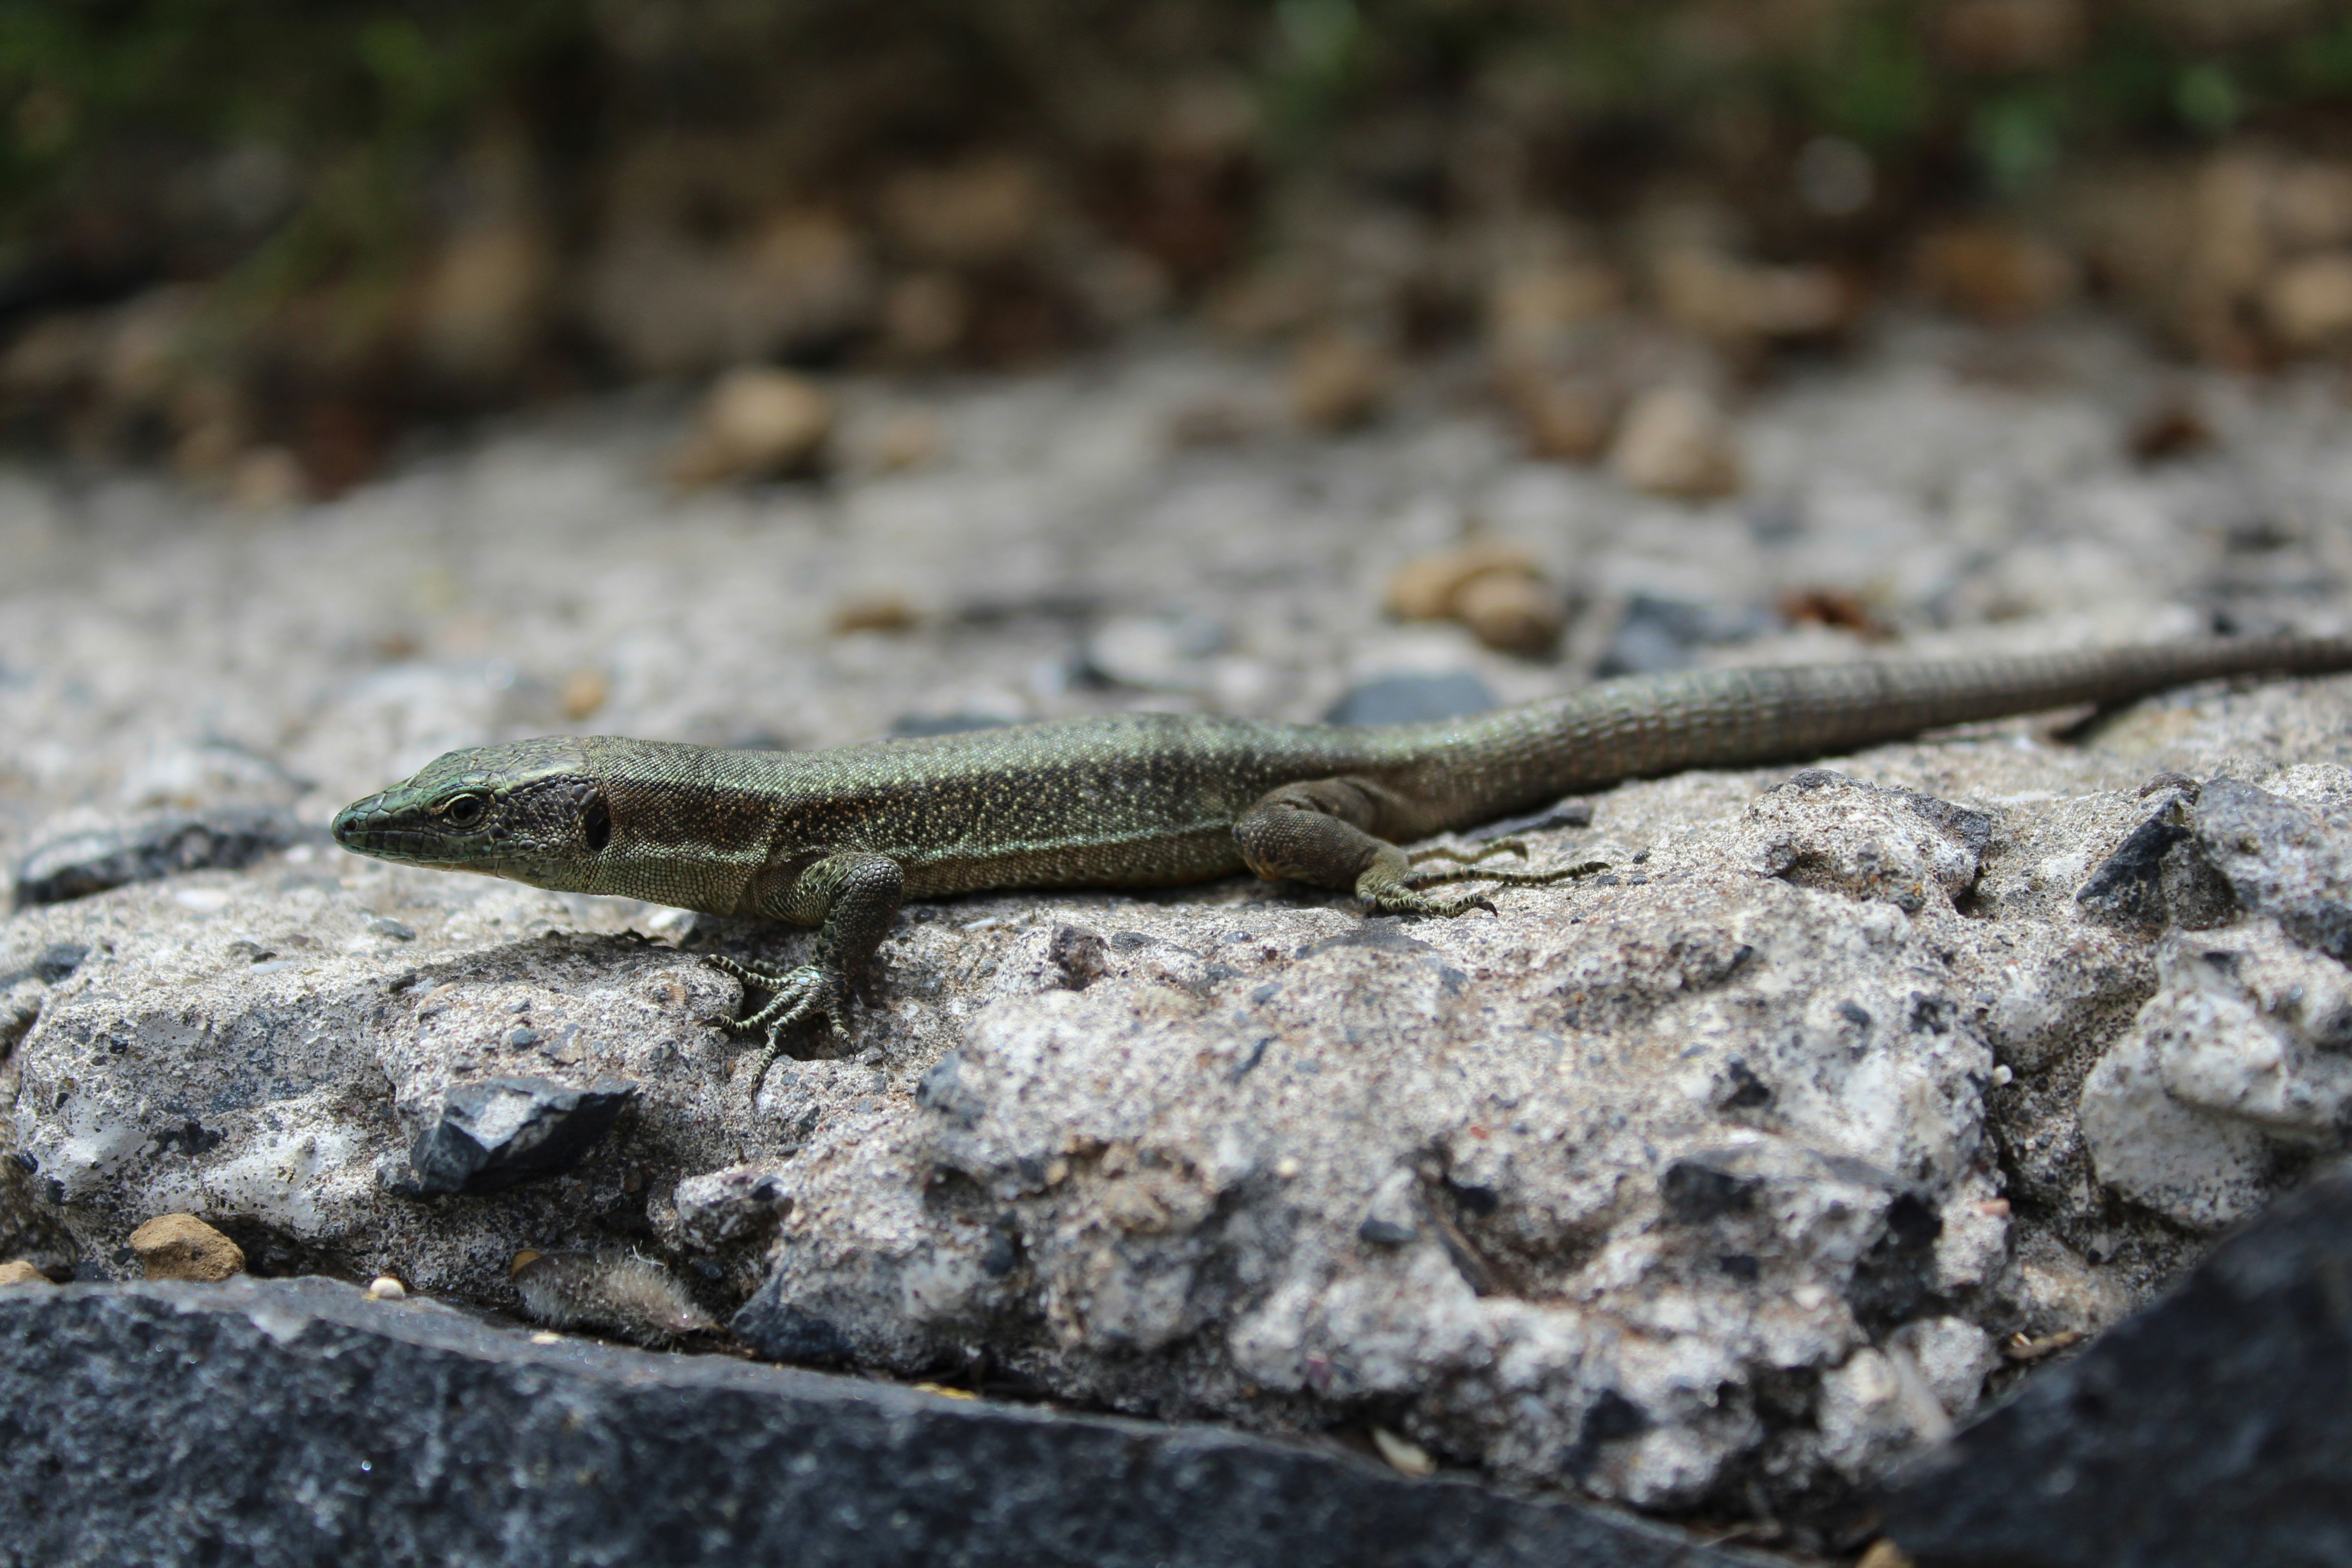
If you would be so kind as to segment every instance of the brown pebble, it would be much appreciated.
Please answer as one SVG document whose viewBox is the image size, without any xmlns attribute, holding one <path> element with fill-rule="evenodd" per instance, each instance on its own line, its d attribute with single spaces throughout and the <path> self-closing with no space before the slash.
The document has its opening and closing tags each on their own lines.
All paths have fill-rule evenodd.
<svg viewBox="0 0 2352 1568">
<path fill-rule="evenodd" d="M 1855 1568 L 1914 1568 L 1914 1560 L 1891 1540 L 1882 1537 L 1871 1544 L 1855 1564 Z"/>
<path fill-rule="evenodd" d="M 807 378 L 776 369 L 749 366 L 721 376 L 704 402 L 696 427 L 677 450 L 671 464 L 671 476 L 681 484 L 704 485 L 730 479 L 791 477 L 809 473 L 820 467 L 835 416 L 829 398 Z"/>
<path fill-rule="evenodd" d="M 912 606 L 902 595 L 882 593 L 845 598 L 835 605 L 830 617 L 831 629 L 838 635 L 862 631 L 898 632 L 912 628 L 918 618 Z"/>
<path fill-rule="evenodd" d="M 1832 588 L 1790 590 L 1779 598 L 1776 606 L 1782 617 L 1793 624 L 1815 624 L 1853 633 L 1868 641 L 1890 639 L 1895 633 L 1869 611 L 1864 602 L 1849 591 Z"/>
<path fill-rule="evenodd" d="M 1301 344 L 1292 361 L 1289 390 L 1294 411 L 1301 423 L 1315 429 L 1338 430 L 1363 424 L 1374 416 L 1387 398 L 1393 377 L 1393 367 L 1385 351 L 1364 336 L 1344 331 L 1330 331 L 1313 336 Z"/>
<path fill-rule="evenodd" d="M 1506 397 L 1518 419 L 1530 457 L 1547 460 L 1582 461 L 1598 458 L 1607 447 L 1615 415 L 1612 400 L 1592 385 L 1537 374 L 1513 376 L 1506 388 Z"/>
<path fill-rule="evenodd" d="M 367 1299 L 378 1300 L 400 1300 L 406 1297 L 406 1289 L 402 1281 L 392 1276 L 380 1276 L 372 1281 L 366 1291 Z"/>
<path fill-rule="evenodd" d="M 28 1260 L 17 1259 L 0 1264 L 0 1287 L 52 1283 L 45 1273 Z"/>
<path fill-rule="evenodd" d="M 221 1280 L 242 1271 L 247 1264 L 243 1252 L 231 1239 L 193 1215 L 182 1213 L 157 1216 L 133 1230 L 127 1241 L 148 1279 L 212 1282 Z"/>
<path fill-rule="evenodd" d="M 2006 225 L 1972 223 L 1941 228 L 1923 237 L 1914 256 L 1913 271 L 1920 288 L 1938 305 L 1993 325 L 2011 325 L 2041 317 L 2065 301 L 2078 288 L 2078 267 L 2070 254 L 2041 237 Z"/>
<path fill-rule="evenodd" d="M 1457 617 L 1486 647 L 1505 653 L 1537 657 L 1556 648 L 1566 625 L 1565 608 L 1559 593 L 1541 580 L 1517 573 L 1489 572 L 1472 578 L 1460 591 L 1455 605 Z"/>
<path fill-rule="evenodd" d="M 1534 578 L 1539 573 L 1535 556 L 1526 546 L 1503 540 L 1481 540 L 1441 554 L 1418 558 L 1398 568 L 1388 580 L 1386 598 L 1390 612 L 1404 620 L 1442 620 L 1455 615 L 1462 589 L 1475 578 L 1495 573 Z"/>
<path fill-rule="evenodd" d="M 566 719 L 576 721 L 587 719 L 603 707 L 609 696 L 609 681 L 600 670 L 583 668 L 572 670 L 564 677 L 560 692 L 560 705 Z"/>
<path fill-rule="evenodd" d="M 2143 463 L 2154 463 L 2206 450 L 2214 445 L 2213 432 L 2196 408 L 2185 403 L 2170 403 L 2158 406 L 2135 426 L 2129 439 L 2134 457 Z"/>
<path fill-rule="evenodd" d="M 1618 478 L 1633 488 L 1653 493 L 1691 499 L 1709 499 L 1732 493 L 1740 486 L 1741 468 L 1734 437 L 1724 416 L 1706 395 L 1689 388 L 1666 386 L 1645 392 L 1625 414 L 1610 458 Z"/>
</svg>

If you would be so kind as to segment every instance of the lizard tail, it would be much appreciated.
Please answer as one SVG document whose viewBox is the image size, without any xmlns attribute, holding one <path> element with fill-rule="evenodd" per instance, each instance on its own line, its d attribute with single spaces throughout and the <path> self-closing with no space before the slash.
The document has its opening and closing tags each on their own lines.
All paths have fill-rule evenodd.
<svg viewBox="0 0 2352 1568">
<path fill-rule="evenodd" d="M 2196 681 L 2247 675 L 2306 675 L 2352 670 L 2352 639 L 2245 639 L 1924 662 L 1885 662 L 1690 671 L 1606 681 L 1565 695 L 1463 721 L 1393 728 L 1380 738 L 1406 775 L 1428 772 L 1432 798 L 1448 801 L 1450 825 L 1464 825 L 1584 790 L 1691 767 L 1731 767 L 1834 753 L 1956 724 L 2085 704 L 2111 705 Z"/>
</svg>

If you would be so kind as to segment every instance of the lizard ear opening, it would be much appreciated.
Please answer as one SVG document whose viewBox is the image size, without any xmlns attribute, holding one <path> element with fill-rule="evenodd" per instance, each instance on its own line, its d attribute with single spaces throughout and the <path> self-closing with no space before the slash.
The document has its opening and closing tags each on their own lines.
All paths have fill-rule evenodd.
<svg viewBox="0 0 2352 1568">
<path fill-rule="evenodd" d="M 593 852 L 602 852 L 610 842 L 612 828 L 611 817 L 604 798 L 598 793 L 590 799 L 583 813 L 583 826 L 588 847 Z"/>
</svg>

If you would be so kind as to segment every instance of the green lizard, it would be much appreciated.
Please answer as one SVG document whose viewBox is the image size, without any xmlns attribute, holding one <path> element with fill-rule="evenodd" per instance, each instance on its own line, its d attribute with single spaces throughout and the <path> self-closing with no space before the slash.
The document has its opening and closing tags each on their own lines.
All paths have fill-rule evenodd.
<svg viewBox="0 0 2352 1568">
<path fill-rule="evenodd" d="M 1476 862 L 1523 847 L 1506 839 L 1471 855 L 1398 847 L 1622 780 L 1696 766 L 1735 766 L 1832 752 L 1957 723 L 2089 703 L 2110 705 L 2190 681 L 2238 675 L 2319 673 L 2352 668 L 2352 639 L 2213 642 L 1969 660 L 1710 670 L 1610 681 L 1527 705 L 1451 721 L 1352 729 L 1200 716 L 1130 715 L 1060 721 L 808 752 L 743 752 L 609 737 L 552 737 L 456 751 L 337 815 L 332 832 L 347 849 L 406 864 L 502 876 L 549 889 L 624 896 L 719 914 L 761 916 L 819 930 L 803 963 L 779 970 L 714 957 L 709 961 L 772 1000 L 726 1026 L 764 1039 L 752 1092 L 794 1029 L 822 1016 L 841 1037 L 851 982 L 877 947 L 902 900 L 993 889 L 1185 884 L 1242 872 L 1350 890 L 1373 913 L 1444 917 L 1491 905 L 1480 897 L 1431 898 L 1429 889 L 1465 881 L 1542 886 L 1597 867 L 1536 872 L 1488 869 Z"/>
</svg>

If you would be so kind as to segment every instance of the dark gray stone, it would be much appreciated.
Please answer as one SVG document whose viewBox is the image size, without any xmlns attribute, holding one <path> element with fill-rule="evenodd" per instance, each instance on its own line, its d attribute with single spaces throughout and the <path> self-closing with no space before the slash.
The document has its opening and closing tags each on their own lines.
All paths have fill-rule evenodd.
<svg viewBox="0 0 2352 1568">
<path fill-rule="evenodd" d="M 492 1193 L 571 1169 L 609 1130 L 638 1088 L 625 1079 L 604 1078 L 583 1089 L 530 1077 L 503 1077 L 453 1087 L 446 1095 L 441 1117 L 416 1138 L 408 1157 L 417 1195 Z"/>
<path fill-rule="evenodd" d="M 1589 827 L 1593 820 L 1594 809 L 1591 801 L 1580 797 L 1568 797 L 1538 812 L 1520 816 L 1503 819 L 1475 829 L 1465 835 L 1475 841 L 1483 842 L 1530 833 Z"/>
<path fill-rule="evenodd" d="M 1887 1500 L 1887 1531 L 1925 1568 L 2081 1568 L 2126 1563 L 2139 1568 L 2189 1568 L 2228 1563 L 2289 1568 L 2352 1563 L 2352 1169 L 2338 1165 L 2278 1203 L 2214 1252 L 2170 1295 L 2112 1330 L 2078 1359 L 2039 1374 L 2019 1394 L 1906 1473 Z"/>
<path fill-rule="evenodd" d="M 1412 1481 L 1346 1453 L 1206 1427 L 1165 1426 L 924 1394 L 900 1386 L 709 1357 L 665 1356 L 575 1340 L 547 1345 L 429 1301 L 376 1302 L 336 1281 L 238 1279 L 215 1286 L 152 1283 L 0 1290 L 0 1505 L 7 1561 L 23 1563 L 464 1564 L 926 1564 L 928 1568 L 1064 1564 L 1100 1568 L 1203 1565 L 1719 1568 L 1763 1563 L 1644 1521 L 1446 1479 Z"/>
<path fill-rule="evenodd" d="M 2126 837 L 2077 892 L 2076 901 L 2090 918 L 2122 928 L 2153 929 L 2171 925 L 2200 930 L 2233 919 L 2239 911 L 2229 883 L 2215 870 L 2200 845 L 2196 820 L 2190 809 L 2191 795 L 2171 796 Z"/>
<path fill-rule="evenodd" d="M 303 823 L 280 807 L 221 807 L 156 817 L 128 826 L 74 834 L 34 848 L 19 865 L 15 886 L 15 905 L 21 908 L 79 899 L 133 882 L 154 880 L 198 869 L 244 868 L 268 854 L 304 841 L 327 842 L 322 826 Z"/>
<path fill-rule="evenodd" d="M 1360 683 L 1345 694 L 1324 716 L 1328 723 L 1350 726 L 1436 721 L 1486 712 L 1498 705 L 1495 694 L 1475 672 L 1464 670 L 1428 675 L 1402 674 L 1380 677 Z"/>
<path fill-rule="evenodd" d="M 1694 651 L 1699 647 L 1743 642 L 1780 628 L 1782 620 L 1770 611 L 1758 607 L 1689 601 L 1637 594 L 1630 598 L 1611 641 L 1594 671 L 1600 677 L 1655 673 L 1685 668 L 1693 663 Z"/>
</svg>

